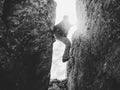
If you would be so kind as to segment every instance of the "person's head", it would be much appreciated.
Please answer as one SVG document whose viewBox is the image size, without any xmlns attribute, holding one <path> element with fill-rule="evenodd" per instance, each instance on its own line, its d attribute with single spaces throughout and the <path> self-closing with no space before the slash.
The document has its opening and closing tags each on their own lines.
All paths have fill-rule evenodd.
<svg viewBox="0 0 120 90">
<path fill-rule="evenodd" d="M 63 17 L 64 22 L 65 21 L 69 21 L 69 16 L 65 15 Z"/>
<path fill-rule="evenodd" d="M 68 26 L 68 27 L 72 27 L 74 25 L 70 24 L 69 16 L 65 15 L 64 14 L 63 19 L 64 24 Z"/>
<path fill-rule="evenodd" d="M 72 26 L 70 23 L 69 18 L 70 17 L 66 15 L 62 17 L 64 18 L 63 19 L 61 23 L 63 24 L 61 24 L 64 29 L 68 31 Z"/>
</svg>

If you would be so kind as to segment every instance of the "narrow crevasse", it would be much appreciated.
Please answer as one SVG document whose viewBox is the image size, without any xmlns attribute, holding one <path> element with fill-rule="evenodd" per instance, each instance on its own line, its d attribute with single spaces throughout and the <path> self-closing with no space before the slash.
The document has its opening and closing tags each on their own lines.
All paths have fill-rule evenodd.
<svg viewBox="0 0 120 90">
<path fill-rule="evenodd" d="M 49 85 L 50 76 L 50 72 L 52 59 L 52 50 L 54 39 L 53 35 L 51 32 L 55 23 L 55 11 L 56 3 L 52 0 L 0 0 L 0 90 L 47 90 Z"/>
<path fill-rule="evenodd" d="M 77 0 L 77 7 L 78 29 L 74 34 L 72 39 L 73 44 L 72 45 L 71 54 L 71 58 L 68 63 L 67 68 L 68 88 L 68 90 L 120 90 L 120 1 L 118 0 Z"/>
</svg>

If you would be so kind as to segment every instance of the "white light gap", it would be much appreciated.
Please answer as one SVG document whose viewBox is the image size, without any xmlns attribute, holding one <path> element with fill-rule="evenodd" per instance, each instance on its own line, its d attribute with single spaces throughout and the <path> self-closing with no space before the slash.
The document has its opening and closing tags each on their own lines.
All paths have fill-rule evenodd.
<svg viewBox="0 0 120 90">
<path fill-rule="evenodd" d="M 56 79 L 56 78 L 60 80 L 63 79 L 67 78 L 66 77 L 66 72 L 67 74 L 66 70 L 66 66 L 67 62 L 66 63 L 62 63 L 62 56 L 64 52 L 65 46 L 63 43 L 57 40 L 56 41 L 53 46 L 53 55 L 52 62 L 51 75 L 51 79 Z M 71 40 L 72 35 L 76 29 L 76 3 L 75 1 L 77 0 L 54 0 L 57 2 L 56 15 L 56 24 L 57 24 L 62 20 L 64 15 L 68 15 L 70 19 L 70 22 L 73 24 L 75 25 L 70 29 L 68 36 L 69 39 Z"/>
</svg>

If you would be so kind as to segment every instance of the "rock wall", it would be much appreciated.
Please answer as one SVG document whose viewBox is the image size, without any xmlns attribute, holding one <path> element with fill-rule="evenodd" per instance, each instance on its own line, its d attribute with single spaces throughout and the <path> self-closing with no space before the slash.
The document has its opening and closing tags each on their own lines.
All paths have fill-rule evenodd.
<svg viewBox="0 0 120 90">
<path fill-rule="evenodd" d="M 55 21 L 55 11 L 56 3 L 52 0 L 0 0 L 0 90 L 48 90 L 50 75 L 50 71 L 52 59 L 52 47 L 54 40 L 53 34 L 51 32 L 53 28 Z"/>
<path fill-rule="evenodd" d="M 68 90 L 120 90 L 120 1 L 118 0 L 77 0 L 77 9 L 78 25 L 78 29 L 75 33 L 73 37 L 73 42 L 72 46 L 71 55 L 72 56 L 69 62 L 68 63 L 68 71 L 67 69 L 68 75 L 67 73 L 68 81 Z M 80 18 L 82 14 L 84 19 Z M 83 22 L 80 21 L 84 20 L 83 21 Z"/>
</svg>

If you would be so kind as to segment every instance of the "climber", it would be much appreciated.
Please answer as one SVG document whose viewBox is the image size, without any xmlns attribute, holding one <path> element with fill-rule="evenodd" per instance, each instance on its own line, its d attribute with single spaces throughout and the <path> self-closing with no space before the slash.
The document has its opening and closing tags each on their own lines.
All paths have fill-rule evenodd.
<svg viewBox="0 0 120 90">
<path fill-rule="evenodd" d="M 70 49 L 71 47 L 71 43 L 69 39 L 68 40 L 67 35 L 69 30 L 72 26 L 69 21 L 69 17 L 65 15 L 63 18 L 63 19 L 60 23 L 55 26 L 53 31 L 56 39 L 64 43 L 65 45 L 65 49 L 62 59 L 63 63 L 64 62 L 68 61 L 70 57 L 69 54 Z"/>
</svg>

